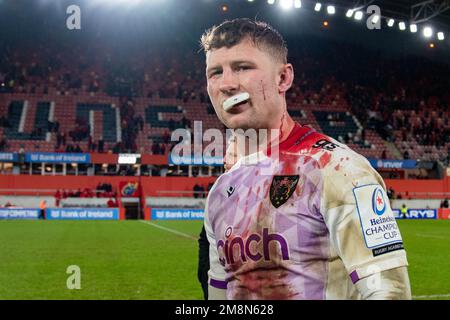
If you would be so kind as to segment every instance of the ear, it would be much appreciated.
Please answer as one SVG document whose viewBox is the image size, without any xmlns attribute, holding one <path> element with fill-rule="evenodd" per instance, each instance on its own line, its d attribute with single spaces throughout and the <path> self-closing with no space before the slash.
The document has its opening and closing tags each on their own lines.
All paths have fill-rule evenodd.
<svg viewBox="0 0 450 320">
<path fill-rule="evenodd" d="M 294 77 L 294 73 L 292 64 L 288 63 L 289 64 L 284 64 L 279 70 L 279 75 L 278 73 L 279 78 L 278 87 L 280 93 L 284 93 L 290 89 L 292 85 Z"/>
</svg>

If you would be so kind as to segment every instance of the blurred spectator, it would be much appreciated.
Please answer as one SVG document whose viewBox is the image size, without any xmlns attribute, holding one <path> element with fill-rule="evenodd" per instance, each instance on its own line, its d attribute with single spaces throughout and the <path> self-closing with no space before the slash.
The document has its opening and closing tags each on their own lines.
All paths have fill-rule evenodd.
<svg viewBox="0 0 450 320">
<path fill-rule="evenodd" d="M 54 196 L 55 198 L 55 203 L 56 207 L 59 207 L 60 206 L 60 202 L 62 198 L 63 195 L 61 191 L 59 190 L 57 190 Z"/>
<path fill-rule="evenodd" d="M 98 141 L 98 151 L 99 153 L 103 153 L 104 151 L 104 141 L 102 136 L 101 135 Z"/>
<path fill-rule="evenodd" d="M 163 137 L 163 141 L 166 145 L 167 144 L 170 142 L 170 135 L 167 129 L 164 132 Z"/>
<path fill-rule="evenodd" d="M 170 131 L 173 131 L 175 128 L 175 121 L 172 119 L 174 118 L 170 118 L 168 122 L 168 126 Z"/>
<path fill-rule="evenodd" d="M 41 200 L 39 204 L 40 212 L 39 217 L 37 218 L 45 220 L 46 218 L 46 208 L 47 204 L 46 200 Z"/>
<path fill-rule="evenodd" d="M 107 203 L 108 208 L 118 207 L 118 205 L 116 201 L 111 198 L 110 198 Z"/>
<path fill-rule="evenodd" d="M 5 138 L 2 138 L 0 141 L 0 151 L 4 151 L 6 150 L 8 146 L 7 142 Z"/>
<path fill-rule="evenodd" d="M 162 155 L 164 155 L 166 150 L 166 149 L 165 145 L 161 143 L 159 147 L 160 153 Z"/>
<path fill-rule="evenodd" d="M 395 199 L 395 192 L 393 188 L 391 187 L 390 187 L 387 192 L 387 195 L 389 199 Z"/>
<path fill-rule="evenodd" d="M 401 215 L 403 219 L 406 219 L 407 217 L 407 213 L 408 209 L 406 205 L 407 204 L 402 204 L 401 210 L 399 211 L 401 211 Z"/>
<path fill-rule="evenodd" d="M 199 193 L 200 191 L 199 197 L 202 198 L 206 198 L 206 194 L 205 189 L 201 184 L 198 189 Z"/>
<path fill-rule="evenodd" d="M 181 124 L 182 128 L 189 129 L 190 127 L 190 123 L 189 121 L 185 116 L 184 114 L 181 120 Z"/>
<path fill-rule="evenodd" d="M 440 208 L 449 208 L 449 201 L 447 198 L 441 202 Z"/>
<path fill-rule="evenodd" d="M 52 132 L 58 133 L 59 132 L 60 124 L 57 120 L 58 119 L 54 118 Z"/>
<path fill-rule="evenodd" d="M 405 160 L 410 159 L 410 156 L 408 151 L 406 149 L 403 154 L 403 157 Z"/>
<path fill-rule="evenodd" d="M 200 198 L 199 193 L 201 189 L 200 185 L 199 185 L 196 183 L 193 188 L 194 194 L 194 198 L 199 198 L 199 196 Z"/>
</svg>

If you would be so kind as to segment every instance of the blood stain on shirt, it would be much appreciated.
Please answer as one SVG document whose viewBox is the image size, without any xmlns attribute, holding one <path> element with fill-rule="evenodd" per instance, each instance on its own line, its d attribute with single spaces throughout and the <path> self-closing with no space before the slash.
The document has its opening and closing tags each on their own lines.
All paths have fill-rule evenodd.
<svg viewBox="0 0 450 320">
<path fill-rule="evenodd" d="M 330 161 L 331 159 L 331 153 L 327 152 L 326 152 L 320 157 L 319 161 L 321 169 L 322 168 L 326 167 Z"/>
</svg>

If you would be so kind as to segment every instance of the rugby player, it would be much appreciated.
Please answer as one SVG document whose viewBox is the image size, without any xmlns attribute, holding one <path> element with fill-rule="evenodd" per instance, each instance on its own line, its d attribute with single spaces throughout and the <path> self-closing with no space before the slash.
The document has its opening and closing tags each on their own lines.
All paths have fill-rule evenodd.
<svg viewBox="0 0 450 320">
<path fill-rule="evenodd" d="M 255 153 L 245 148 L 243 153 L 234 152 L 235 161 L 227 160 L 227 171 L 217 179 L 207 198 L 204 225 L 209 245 L 208 299 L 411 299 L 411 294 L 407 268 L 408 264 L 400 233 L 389 204 L 383 180 L 366 159 L 346 146 L 308 126 L 297 123 L 287 113 L 286 93 L 292 85 L 294 78 L 293 66 L 287 62 L 287 47 L 281 35 L 267 23 L 242 18 L 224 22 L 206 31 L 200 40 L 206 55 L 207 90 L 218 118 L 230 129 L 278 130 L 277 141 L 269 134 L 268 144 L 278 144 L 278 154 L 272 154 L 267 147 Z"/>
</svg>

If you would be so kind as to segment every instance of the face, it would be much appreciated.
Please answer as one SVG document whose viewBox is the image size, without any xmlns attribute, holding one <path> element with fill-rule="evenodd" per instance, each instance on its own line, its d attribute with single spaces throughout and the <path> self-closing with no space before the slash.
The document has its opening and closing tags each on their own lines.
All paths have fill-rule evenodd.
<svg viewBox="0 0 450 320">
<path fill-rule="evenodd" d="M 228 128 L 257 129 L 266 129 L 277 128 L 286 106 L 285 105 L 284 93 L 288 90 L 292 83 L 293 74 L 291 65 L 278 62 L 269 54 L 257 48 L 250 39 L 244 39 L 238 44 L 230 48 L 225 47 L 209 51 L 206 56 L 206 72 L 208 93 L 218 117 Z M 227 112 L 222 107 L 224 101 L 228 98 L 241 92 L 248 92 L 251 98 L 246 102 L 235 106 Z"/>
</svg>

